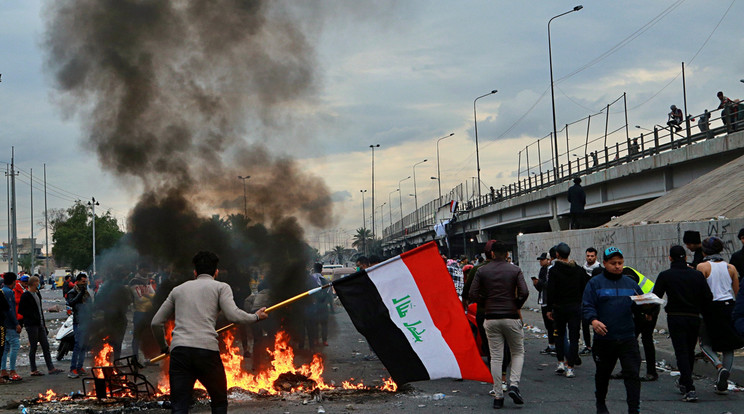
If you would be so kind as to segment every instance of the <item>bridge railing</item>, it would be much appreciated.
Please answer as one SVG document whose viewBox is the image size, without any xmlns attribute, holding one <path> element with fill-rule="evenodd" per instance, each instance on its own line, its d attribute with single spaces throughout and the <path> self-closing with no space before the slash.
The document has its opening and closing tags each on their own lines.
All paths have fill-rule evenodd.
<svg viewBox="0 0 744 414">
<path fill-rule="evenodd" d="M 650 130 L 635 138 L 624 140 L 592 152 L 585 152 L 584 156 L 559 165 L 559 168 L 538 173 L 534 172 L 526 177 L 484 195 L 467 198 L 462 190 L 463 184 L 459 185 L 442 197 L 431 201 L 387 227 L 383 231 L 383 241 L 390 242 L 403 239 L 409 234 L 413 234 L 423 230 L 431 230 L 435 224 L 435 213 L 441 206 L 453 200 L 459 201 L 458 212 L 470 211 L 518 197 L 569 181 L 576 177 L 589 174 L 648 157 L 739 130 L 744 129 L 744 103 L 737 103 L 728 107 L 701 114 L 695 117 L 689 116 L 678 127 L 656 125 Z"/>
</svg>

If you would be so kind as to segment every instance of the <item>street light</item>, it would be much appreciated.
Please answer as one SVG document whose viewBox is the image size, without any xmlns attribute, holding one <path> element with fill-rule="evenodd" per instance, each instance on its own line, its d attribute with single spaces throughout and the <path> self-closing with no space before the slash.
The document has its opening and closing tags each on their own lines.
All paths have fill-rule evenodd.
<svg viewBox="0 0 744 414">
<path fill-rule="evenodd" d="M 578 5 L 571 10 L 555 16 L 550 19 L 548 23 L 549 58 L 550 69 L 551 95 L 552 107 L 553 129 L 554 151 L 554 174 L 557 174 L 559 170 L 558 152 L 558 141 L 557 134 L 556 117 L 554 93 L 553 67 L 552 62 L 552 54 L 550 30 L 550 23 L 555 19 L 562 16 L 582 9 L 583 5 Z"/>
<path fill-rule="evenodd" d="M 424 160 L 414 164 L 412 169 L 413 169 L 414 192 L 415 210 L 416 222 L 417 226 L 419 222 L 418 208 L 417 199 L 416 178 L 415 171 L 415 167 L 420 164 L 427 162 L 427 159 L 424 159 Z"/>
<path fill-rule="evenodd" d="M 365 210 L 364 193 L 368 192 L 366 191 L 368 190 L 360 190 L 360 193 L 362 193 L 363 218 L 362 237 L 363 251 L 365 255 L 367 254 L 366 243 L 366 214 Z"/>
<path fill-rule="evenodd" d="M 401 183 L 406 180 L 411 178 L 411 176 L 409 176 L 401 180 L 399 180 L 398 190 L 399 194 L 399 204 L 401 220 L 401 233 L 403 230 L 403 220 L 402 199 L 402 192 L 400 191 L 401 187 Z"/>
<path fill-rule="evenodd" d="M 480 183 L 481 182 L 480 177 L 479 151 L 478 139 L 477 120 L 476 105 L 476 101 L 481 98 L 497 93 L 495 89 L 490 92 L 486 94 L 479 96 L 474 99 L 474 105 L 473 103 L 474 111 L 474 130 L 475 134 L 476 154 L 477 171 L 478 183 L 478 194 L 480 199 L 481 194 Z"/>
<path fill-rule="evenodd" d="M 653 132 L 652 130 L 645 128 L 644 128 L 639 125 L 635 125 L 636 128 L 651 132 Z"/>
<path fill-rule="evenodd" d="M 391 195 L 396 192 L 400 191 L 400 189 L 398 187 L 397 189 L 389 193 L 389 199 L 388 203 L 389 209 L 389 219 L 391 227 L 391 237 L 392 235 L 392 227 L 393 223 L 392 218 L 392 208 Z"/>
<path fill-rule="evenodd" d="M 247 203 L 246 184 L 246 180 L 250 178 L 251 176 L 247 175 L 249 176 L 238 176 L 239 179 L 243 181 L 244 199 L 244 218 L 248 219 L 247 218 Z"/>
<path fill-rule="evenodd" d="M 95 276 L 96 272 L 96 248 L 95 225 L 95 217 L 96 219 L 95 210 L 96 206 L 100 205 L 93 196 L 92 200 L 87 203 L 92 209 L 92 213 L 93 217 L 92 222 L 92 257 L 93 261 L 92 266 L 92 271 L 91 278 Z"/>
<path fill-rule="evenodd" d="M 437 155 L 437 168 L 438 178 L 437 176 L 438 183 L 438 187 L 439 199 L 441 200 L 442 195 L 441 190 L 441 176 L 440 167 L 439 146 L 439 142 L 444 139 L 445 139 L 454 135 L 454 133 L 450 133 L 449 135 L 439 138 L 436 143 Z"/>
<path fill-rule="evenodd" d="M 381 228 L 384 232 L 384 205 L 388 204 L 385 201 L 383 204 L 379 206 L 381 215 Z"/>
<path fill-rule="evenodd" d="M 375 194 L 374 165 L 374 149 L 380 147 L 380 144 L 368 145 L 372 150 L 372 176 L 371 174 L 372 182 L 372 193 L 371 191 L 373 209 L 374 210 Z M 373 211 L 372 219 L 372 237 L 374 241 L 375 235 L 375 222 L 374 211 Z"/>
</svg>

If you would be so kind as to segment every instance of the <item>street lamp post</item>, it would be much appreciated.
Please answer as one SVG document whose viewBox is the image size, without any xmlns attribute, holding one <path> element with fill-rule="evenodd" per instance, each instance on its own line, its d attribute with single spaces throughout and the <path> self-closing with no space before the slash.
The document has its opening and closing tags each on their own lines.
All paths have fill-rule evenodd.
<svg viewBox="0 0 744 414">
<path fill-rule="evenodd" d="M 244 199 L 244 218 L 248 219 L 247 218 L 247 201 L 246 184 L 246 180 L 250 178 L 249 174 L 248 176 L 238 176 L 239 179 L 243 181 Z"/>
<path fill-rule="evenodd" d="M 552 54 L 550 30 L 550 23 L 555 19 L 562 16 L 582 9 L 583 5 L 578 5 L 571 10 L 555 16 L 550 19 L 548 23 L 549 58 L 550 72 L 552 110 L 553 126 L 554 154 L 554 175 L 557 177 L 559 167 L 558 154 L 558 141 L 557 134 L 556 117 L 554 93 L 553 67 L 552 62 Z"/>
<path fill-rule="evenodd" d="M 427 159 L 424 159 L 424 160 L 414 164 L 412 169 L 413 169 L 414 194 L 415 207 L 416 225 L 420 224 L 419 223 L 418 205 L 417 202 L 417 193 L 416 182 L 415 167 L 420 164 L 427 162 Z"/>
<path fill-rule="evenodd" d="M 393 193 L 400 191 L 399 187 L 398 189 L 395 190 L 389 193 L 389 199 L 388 203 L 389 209 L 389 220 L 391 227 L 391 236 L 392 238 L 392 233 L 393 227 L 392 229 L 393 224 L 392 217 L 392 206 L 391 197 Z"/>
<path fill-rule="evenodd" d="M 366 243 L 366 214 L 365 210 L 364 193 L 368 192 L 366 190 L 360 190 L 360 193 L 362 193 L 363 218 L 362 237 L 363 251 L 365 256 L 367 254 Z"/>
<path fill-rule="evenodd" d="M 480 181 L 480 173 L 479 154 L 478 135 L 477 124 L 476 101 L 481 98 L 497 93 L 497 90 L 493 90 L 486 94 L 479 96 L 474 99 L 474 105 L 473 103 L 474 111 L 474 130 L 475 134 L 476 154 L 477 171 L 478 183 L 478 193 L 479 199 L 481 196 Z"/>
<path fill-rule="evenodd" d="M 92 267 L 92 271 L 91 278 L 96 276 L 96 246 L 95 225 L 95 221 L 96 217 L 95 212 L 95 207 L 100 204 L 93 196 L 92 199 L 88 204 L 92 209 L 92 213 L 93 217 L 92 222 L 92 260 L 93 258 Z"/>
<path fill-rule="evenodd" d="M 439 142 L 444 139 L 448 138 L 454 135 L 454 133 L 450 133 L 449 135 L 439 138 L 436 143 L 437 155 L 437 171 L 438 189 L 439 199 L 441 200 L 442 195 L 441 190 L 441 176 L 440 167 L 439 146 Z"/>
<path fill-rule="evenodd" d="M 379 148 L 381 144 L 368 145 L 372 150 L 372 176 L 371 174 L 372 182 L 372 192 L 371 190 L 373 212 L 372 217 L 372 237 L 374 241 L 375 235 L 375 216 L 374 212 L 375 194 L 375 188 L 374 171 L 375 173 L 374 164 L 374 151 L 376 147 Z"/>
<path fill-rule="evenodd" d="M 411 178 L 411 176 L 409 176 L 401 180 L 399 180 L 398 190 L 399 194 L 399 204 L 401 220 L 401 234 L 403 231 L 403 219 L 402 200 L 401 183 L 406 180 Z"/>
<path fill-rule="evenodd" d="M 388 204 L 385 201 L 383 204 L 378 207 L 380 207 L 381 219 L 381 229 L 385 230 L 384 229 L 384 205 Z"/>
</svg>

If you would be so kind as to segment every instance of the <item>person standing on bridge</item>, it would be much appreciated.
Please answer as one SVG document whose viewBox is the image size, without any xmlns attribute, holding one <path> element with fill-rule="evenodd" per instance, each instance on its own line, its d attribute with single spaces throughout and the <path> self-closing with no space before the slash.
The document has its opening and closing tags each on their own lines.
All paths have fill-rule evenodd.
<svg viewBox="0 0 744 414">
<path fill-rule="evenodd" d="M 574 185 L 569 188 L 567 198 L 570 205 L 570 220 L 569 229 L 579 229 L 580 227 L 579 219 L 583 217 L 585 210 L 584 210 L 586 203 L 586 194 L 583 188 L 580 184 L 582 182 L 581 178 L 577 177 L 573 179 Z"/>
<path fill-rule="evenodd" d="M 623 252 L 615 247 L 609 247 L 603 253 L 604 272 L 589 281 L 583 293 L 583 318 L 589 321 L 595 332 L 593 344 L 593 357 L 596 365 L 595 384 L 597 414 L 609 414 L 606 400 L 611 374 L 618 360 L 621 364 L 629 413 L 640 413 L 640 395 L 641 385 L 639 376 L 641 357 L 635 334 L 634 315 L 640 309 L 629 297 L 643 293 L 638 284 L 622 274 L 624 262 Z"/>
<path fill-rule="evenodd" d="M 221 311 L 229 322 L 249 324 L 268 317 L 263 307 L 254 314 L 249 314 L 239 309 L 233 299 L 232 291 L 229 285 L 215 280 L 219 272 L 217 268 L 219 259 L 215 253 L 201 250 L 193 258 L 195 279 L 184 283 L 173 289 L 154 316 L 151 323 L 154 336 L 163 353 L 171 353 L 169 372 L 172 408 L 172 413 L 188 413 L 192 397 L 194 384 L 197 379 L 205 386 L 210 397 L 212 413 L 227 413 L 228 402 L 226 377 L 223 364 L 220 356 L 218 335 L 215 329 L 218 315 Z M 167 320 L 175 313 L 175 321 L 170 348 L 166 342 L 164 327 Z"/>
</svg>

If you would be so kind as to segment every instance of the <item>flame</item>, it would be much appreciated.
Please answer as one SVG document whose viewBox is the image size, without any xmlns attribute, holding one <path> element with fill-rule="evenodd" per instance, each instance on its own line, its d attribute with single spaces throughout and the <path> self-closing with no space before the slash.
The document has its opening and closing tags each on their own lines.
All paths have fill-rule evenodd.
<svg viewBox="0 0 744 414">
<path fill-rule="evenodd" d="M 275 395 L 281 392 L 274 388 L 274 383 L 281 375 L 286 373 L 303 375 L 316 383 L 315 388 L 322 390 L 331 390 L 336 388 L 332 385 L 326 384 L 322 377 L 324 366 L 321 355 L 314 354 L 310 363 L 296 367 L 294 363 L 294 350 L 289 344 L 289 335 L 283 331 L 277 332 L 273 348 L 264 350 L 271 356 L 271 366 L 263 371 L 253 374 L 244 371 L 242 367 L 244 358 L 239 346 L 235 345 L 235 336 L 231 329 L 222 334 L 223 350 L 220 354 L 225 370 L 228 388 L 237 387 L 249 392 Z M 361 381 L 357 384 L 352 384 L 353 378 L 342 383 L 343 389 L 378 389 L 394 393 L 397 389 L 397 384 L 390 378 L 384 380 L 384 384 L 379 387 L 372 387 L 364 385 Z M 161 365 L 161 375 L 158 382 L 158 388 L 163 395 L 170 392 L 167 363 Z M 166 324 L 166 336 L 169 337 L 173 327 L 173 322 L 169 320 Z M 291 392 L 302 391 L 309 391 L 300 385 L 287 391 Z M 205 389 L 197 380 L 195 388 Z"/>
<path fill-rule="evenodd" d="M 105 337 L 103 340 L 103 346 L 101 350 L 94 358 L 94 366 L 101 367 L 108 366 L 112 366 L 113 347 L 107 342 L 110 337 Z M 96 374 L 98 378 L 103 378 L 103 374 L 99 369 Z"/>
<path fill-rule="evenodd" d="M 160 395 L 170 394 L 169 373 L 168 375 L 169 367 L 169 360 L 167 357 L 162 364 L 161 362 L 161 370 L 160 375 L 157 386 Z M 164 328 L 166 341 L 169 345 L 172 340 L 172 332 L 175 326 L 175 322 L 174 319 L 170 319 L 165 322 Z"/>
</svg>

